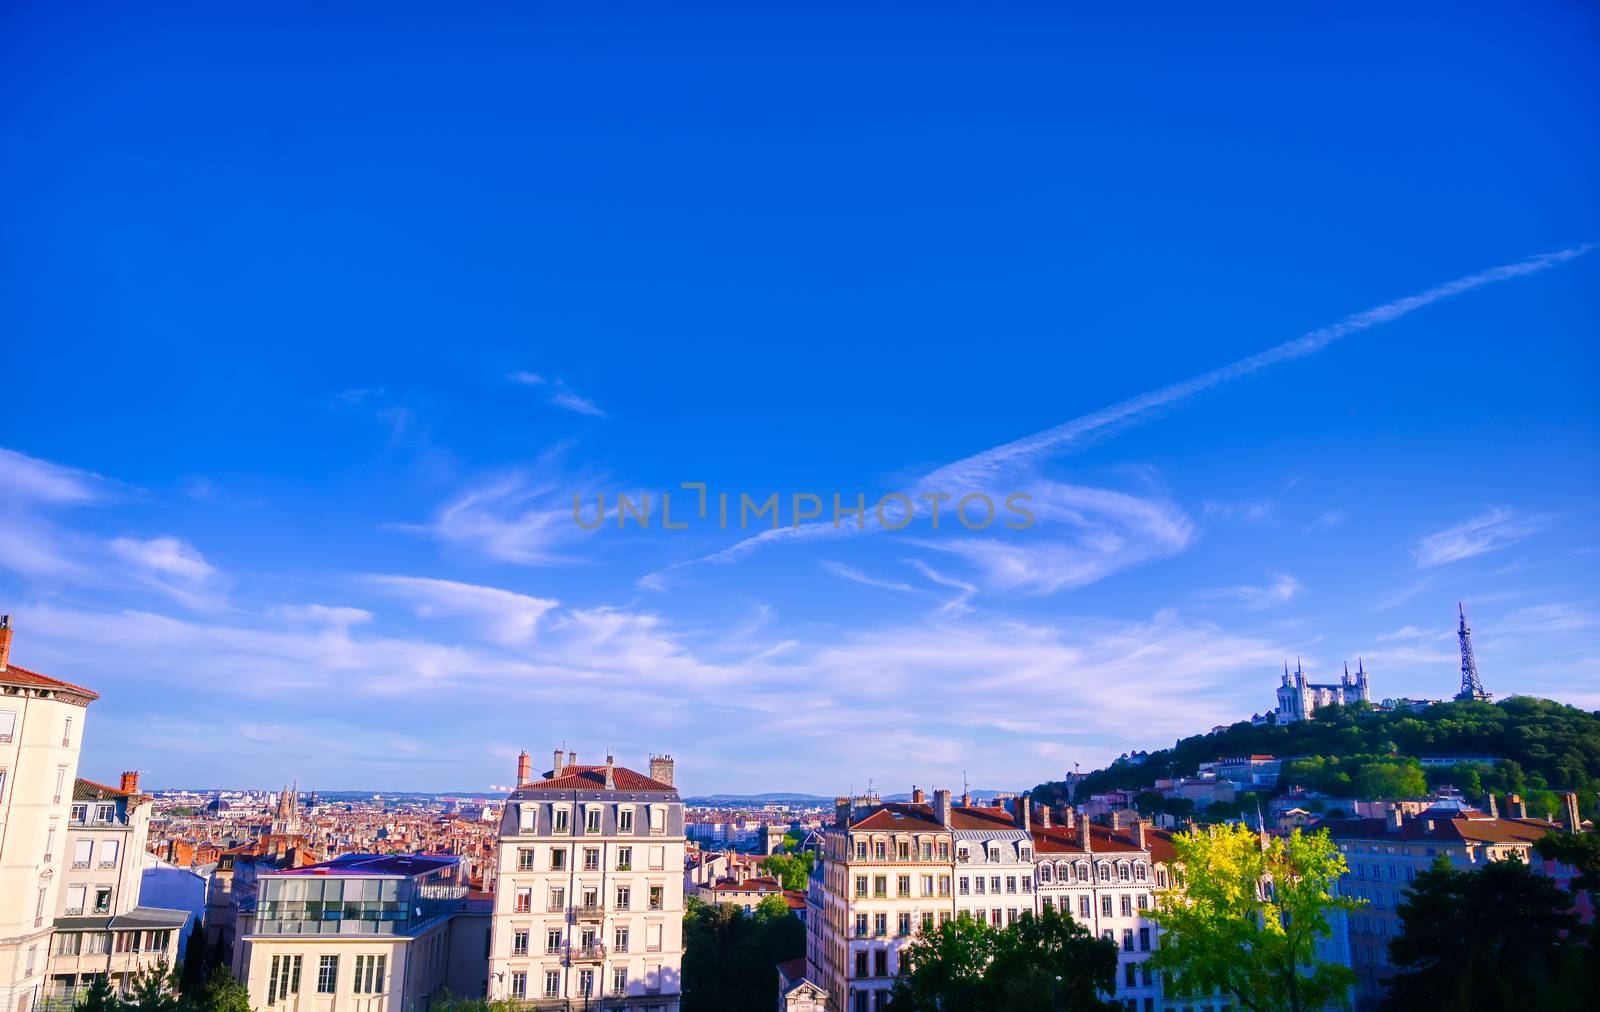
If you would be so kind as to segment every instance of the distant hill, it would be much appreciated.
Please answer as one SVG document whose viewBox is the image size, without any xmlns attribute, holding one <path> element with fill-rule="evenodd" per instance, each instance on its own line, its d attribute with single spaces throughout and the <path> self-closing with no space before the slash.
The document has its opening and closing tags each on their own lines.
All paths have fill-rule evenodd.
<svg viewBox="0 0 1600 1012">
<path fill-rule="evenodd" d="M 1487 792 L 1523 794 L 1534 814 L 1557 809 L 1556 792 L 1577 791 L 1584 814 L 1594 816 L 1600 780 L 1600 714 L 1539 698 L 1517 696 L 1498 702 L 1443 702 L 1419 711 L 1378 712 L 1365 705 L 1324 708 L 1311 721 L 1257 726 L 1246 720 L 1214 733 L 1181 739 L 1174 747 L 1151 752 L 1141 765 L 1118 762 L 1087 775 L 1075 787 L 1078 799 L 1109 790 L 1150 788 L 1157 779 L 1194 775 L 1200 763 L 1224 757 L 1264 754 L 1287 759 L 1275 794 L 1298 784 L 1336 796 L 1385 796 L 1396 785 L 1453 783 L 1474 801 Z M 1419 759 L 1460 756 L 1494 757 L 1493 764 L 1422 768 Z M 1034 787 L 1036 801 L 1070 801 L 1068 784 L 1054 780 Z"/>
</svg>

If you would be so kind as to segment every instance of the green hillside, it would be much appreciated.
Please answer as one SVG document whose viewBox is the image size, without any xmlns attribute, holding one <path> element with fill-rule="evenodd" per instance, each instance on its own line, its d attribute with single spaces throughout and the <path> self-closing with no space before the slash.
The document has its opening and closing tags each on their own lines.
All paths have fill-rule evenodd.
<svg viewBox="0 0 1600 1012">
<path fill-rule="evenodd" d="M 1108 790 L 1149 788 L 1157 779 L 1193 775 L 1200 763 L 1223 757 L 1259 754 L 1301 758 L 1286 763 L 1277 793 L 1297 784 L 1341 797 L 1371 798 L 1419 793 L 1415 788 L 1451 782 L 1476 802 L 1485 792 L 1518 793 L 1528 800 L 1530 814 L 1543 815 L 1559 808 L 1558 792 L 1577 790 L 1584 815 L 1595 816 L 1600 779 L 1600 714 L 1547 700 L 1521 696 L 1495 703 L 1446 701 L 1419 712 L 1378 712 L 1364 705 L 1325 708 L 1310 722 L 1255 726 L 1245 720 L 1216 733 L 1185 738 L 1172 748 L 1151 752 L 1142 766 L 1120 762 L 1088 775 L 1077 787 L 1077 798 Z M 1494 757 L 1494 764 L 1422 769 L 1419 757 L 1474 756 Z M 1067 784 L 1050 781 L 1033 789 L 1039 801 L 1069 801 Z"/>
</svg>

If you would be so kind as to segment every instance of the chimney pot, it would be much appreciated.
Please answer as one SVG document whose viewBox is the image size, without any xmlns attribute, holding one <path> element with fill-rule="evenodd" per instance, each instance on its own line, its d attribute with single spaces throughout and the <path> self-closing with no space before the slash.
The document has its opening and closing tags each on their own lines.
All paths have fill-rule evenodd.
<svg viewBox="0 0 1600 1012">
<path fill-rule="evenodd" d="M 0 615 L 0 672 L 7 669 L 12 636 L 11 616 L 8 614 Z"/>
<path fill-rule="evenodd" d="M 914 785 L 911 799 L 913 804 L 920 804 L 925 803 L 925 797 L 923 791 L 918 787 Z"/>
<path fill-rule="evenodd" d="M 125 771 L 121 773 L 120 790 L 126 794 L 133 794 L 137 793 L 138 787 L 139 775 L 139 771 Z"/>
<path fill-rule="evenodd" d="M 556 749 L 554 753 L 552 769 L 552 777 L 560 777 L 564 769 L 564 752 L 560 749 Z"/>
<path fill-rule="evenodd" d="M 608 790 L 616 790 L 614 757 L 609 754 L 606 756 L 605 773 L 605 788 Z"/>
<path fill-rule="evenodd" d="M 1520 795 L 1516 794 L 1510 794 L 1507 800 L 1508 816 L 1513 819 L 1527 819 L 1527 814 L 1526 805 Z"/>
<path fill-rule="evenodd" d="M 531 758 L 527 750 L 522 750 L 518 757 L 516 787 L 521 787 L 531 782 Z"/>
<path fill-rule="evenodd" d="M 934 809 L 937 819 L 942 826 L 948 828 L 951 822 L 952 792 L 947 789 L 937 789 L 934 793 Z"/>
<path fill-rule="evenodd" d="M 569 750 L 567 754 L 566 764 L 568 768 L 575 768 L 577 764 L 576 752 Z"/>
<path fill-rule="evenodd" d="M 660 755 L 651 755 L 649 761 L 649 775 L 651 779 L 671 786 L 675 786 L 674 775 L 674 759 L 669 753 Z"/>
<path fill-rule="evenodd" d="M 1147 850 L 1146 828 L 1145 821 L 1141 818 L 1134 818 L 1132 828 L 1134 841 L 1137 847 L 1141 850 Z"/>
</svg>

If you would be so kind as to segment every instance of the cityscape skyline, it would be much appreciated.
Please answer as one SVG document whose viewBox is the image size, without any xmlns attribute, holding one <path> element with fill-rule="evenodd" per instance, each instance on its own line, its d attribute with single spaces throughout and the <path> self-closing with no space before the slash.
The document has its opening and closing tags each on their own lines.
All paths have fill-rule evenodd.
<svg viewBox="0 0 1600 1012">
<path fill-rule="evenodd" d="M 775 12 L 634 11 L 626 34 L 601 12 L 261 24 L 229 11 L 22 13 L 0 79 L 25 98 L 7 119 L 0 179 L 22 210 L 1 225 L 10 284 L 0 288 L 6 409 L 0 427 L 0 612 L 15 616 L 14 663 L 100 692 L 81 757 L 85 776 L 109 776 L 137 755 L 150 785 L 299 783 L 327 790 L 488 791 L 523 749 L 677 753 L 684 793 L 844 792 L 838 770 L 868 769 L 884 786 L 1019 788 L 1269 710 L 1286 663 L 1324 683 L 1362 663 L 1374 697 L 1450 698 L 1459 687 L 1456 602 L 1464 602 L 1485 690 L 1600 708 L 1600 533 L 1597 157 L 1591 11 L 1538 3 L 1531 8 L 1386 15 L 1381 33 L 1348 16 L 1301 22 L 1028 14 L 818 12 L 801 27 Z M 1028 530 L 911 527 L 834 530 L 831 496 L 1029 494 Z M 661 529 L 660 494 L 691 505 L 695 482 L 737 496 L 816 494 L 823 516 L 798 530 Z M 572 509 L 600 493 L 654 496 L 653 527 L 583 529 Z"/>
</svg>

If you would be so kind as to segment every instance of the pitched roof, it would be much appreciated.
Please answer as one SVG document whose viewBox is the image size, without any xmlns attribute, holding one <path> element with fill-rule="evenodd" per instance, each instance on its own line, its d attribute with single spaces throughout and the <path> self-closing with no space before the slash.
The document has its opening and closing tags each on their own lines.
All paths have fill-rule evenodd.
<svg viewBox="0 0 1600 1012">
<path fill-rule="evenodd" d="M 131 794 L 110 786 L 82 778 L 77 778 L 74 784 L 73 801 L 113 801 L 127 798 L 130 802 L 144 800 L 145 796 L 135 793 Z"/>
<path fill-rule="evenodd" d="M 1020 830 L 1014 817 L 1005 808 L 997 808 L 974 806 L 955 806 L 951 812 L 951 828 L 961 830 L 1007 829 L 1012 830 Z"/>
<path fill-rule="evenodd" d="M 606 790 L 606 766 L 570 766 L 564 768 L 559 776 L 553 776 L 551 771 L 544 774 L 544 779 L 524 784 L 518 789 L 589 790 Z M 621 791 L 676 791 L 675 787 L 621 766 L 613 766 L 615 788 L 609 788 Z"/>
<path fill-rule="evenodd" d="M 850 824 L 851 829 L 885 830 L 900 829 L 943 829 L 931 807 L 924 803 L 886 803 L 876 807 L 868 814 Z"/>
<path fill-rule="evenodd" d="M 98 693 L 85 687 L 61 680 L 32 671 L 11 663 L 0 669 L 0 684 L 10 684 L 38 688 L 61 689 L 85 695 L 92 699 L 99 699 Z"/>
<path fill-rule="evenodd" d="M 1082 855 L 1084 851 L 1079 835 L 1076 831 L 1063 827 L 1040 828 L 1035 826 L 1032 833 L 1036 853 L 1072 853 Z M 1141 850 L 1134 840 L 1130 831 L 1114 833 L 1110 828 L 1091 823 L 1091 840 L 1094 853 L 1135 853 Z M 1146 825 L 1146 842 L 1148 847 L 1152 839 L 1153 828 Z"/>
<path fill-rule="evenodd" d="M 1317 827 L 1326 829 L 1334 840 L 1401 840 L 1467 844 L 1531 843 L 1550 833 L 1562 829 L 1559 825 L 1539 819 L 1445 817 L 1428 819 L 1425 814 L 1404 819 L 1399 829 L 1390 829 L 1386 818 L 1321 821 Z"/>
</svg>

